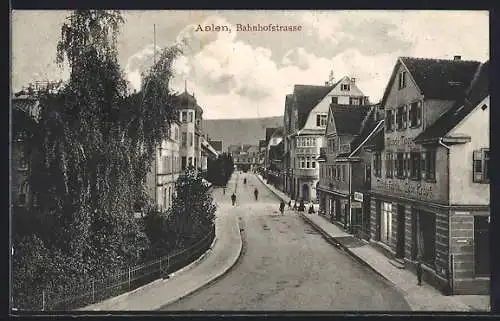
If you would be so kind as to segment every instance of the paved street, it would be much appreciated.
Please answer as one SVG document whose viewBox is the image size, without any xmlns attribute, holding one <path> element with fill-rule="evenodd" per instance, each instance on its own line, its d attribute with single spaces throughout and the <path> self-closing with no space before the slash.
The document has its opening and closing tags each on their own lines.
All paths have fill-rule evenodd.
<svg viewBox="0 0 500 321">
<path fill-rule="evenodd" d="M 278 210 L 278 200 L 253 174 L 247 173 L 241 174 L 235 173 L 224 196 L 221 189 L 214 191 L 215 198 L 221 208 L 228 209 L 228 215 L 242 216 L 244 230 L 244 246 L 242 256 L 230 272 L 214 283 L 170 305 L 161 308 L 161 310 L 331 310 L 335 311 L 348 310 L 391 310 L 410 311 L 409 307 L 401 295 L 383 279 L 328 243 L 296 214 L 287 209 L 282 217 Z M 237 205 L 232 208 L 230 201 L 231 192 L 236 189 Z M 256 186 L 259 191 L 259 202 L 254 201 L 253 191 Z M 247 178 L 247 185 L 243 184 L 243 177 Z"/>
</svg>

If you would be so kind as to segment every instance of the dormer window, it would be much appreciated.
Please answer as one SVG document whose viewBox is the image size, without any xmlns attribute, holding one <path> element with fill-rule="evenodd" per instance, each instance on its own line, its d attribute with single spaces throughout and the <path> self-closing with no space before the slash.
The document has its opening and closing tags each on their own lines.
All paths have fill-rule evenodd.
<svg viewBox="0 0 500 321">
<path fill-rule="evenodd" d="M 399 89 L 402 89 L 406 87 L 406 71 L 401 71 L 399 75 Z"/>
<path fill-rule="evenodd" d="M 334 96 L 336 97 L 332 97 L 332 104 L 338 104 L 338 97 Z"/>
<path fill-rule="evenodd" d="M 341 84 L 341 91 L 350 91 L 350 84 Z"/>
</svg>

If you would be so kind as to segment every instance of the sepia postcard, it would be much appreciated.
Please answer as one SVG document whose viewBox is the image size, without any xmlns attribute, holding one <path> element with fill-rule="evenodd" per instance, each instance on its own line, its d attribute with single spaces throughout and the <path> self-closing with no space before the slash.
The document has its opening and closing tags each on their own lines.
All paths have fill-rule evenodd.
<svg viewBox="0 0 500 321">
<path fill-rule="evenodd" d="M 402 312 L 490 312 L 490 168 L 489 11 L 416 11 L 340 10 L 271 11 L 169 10 L 142 11 L 94 10 L 57 11 L 13 10 L 11 16 L 10 223 L 10 313 L 45 312 L 173 311 L 250 312 L 310 311 L 395 313 Z"/>
</svg>

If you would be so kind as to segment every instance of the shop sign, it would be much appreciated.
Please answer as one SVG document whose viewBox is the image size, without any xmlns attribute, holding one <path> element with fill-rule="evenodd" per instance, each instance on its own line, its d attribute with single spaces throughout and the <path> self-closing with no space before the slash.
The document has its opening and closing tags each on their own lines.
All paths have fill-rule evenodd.
<svg viewBox="0 0 500 321">
<path fill-rule="evenodd" d="M 362 208 L 362 203 L 358 202 L 351 202 L 351 208 Z"/>
<path fill-rule="evenodd" d="M 359 202 L 363 202 L 363 193 L 358 192 L 354 192 L 354 200 Z"/>
</svg>

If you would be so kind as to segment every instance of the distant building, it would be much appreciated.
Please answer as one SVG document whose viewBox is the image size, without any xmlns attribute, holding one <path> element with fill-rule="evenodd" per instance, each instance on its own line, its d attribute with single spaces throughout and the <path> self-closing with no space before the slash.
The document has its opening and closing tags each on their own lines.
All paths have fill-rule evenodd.
<svg viewBox="0 0 500 321">
<path fill-rule="evenodd" d="M 230 145 L 228 148 L 228 153 L 233 157 L 233 162 L 237 169 L 242 170 L 248 170 L 253 169 L 257 167 L 259 163 L 259 146 L 255 145 L 244 144 L 240 145 Z"/>
<path fill-rule="evenodd" d="M 285 117 L 284 121 L 286 141 L 284 145 L 285 163 L 290 169 L 285 175 L 285 187 L 292 198 L 316 202 L 318 197 L 316 188 L 319 181 L 319 166 L 317 166 L 316 160 L 324 143 L 324 137 L 328 113 L 331 104 L 338 105 L 355 106 L 368 104 L 368 99 L 358 87 L 354 78 L 344 77 L 334 84 L 327 83 L 323 86 L 301 85 L 295 85 L 293 94 L 287 96 L 285 102 Z"/>
</svg>

